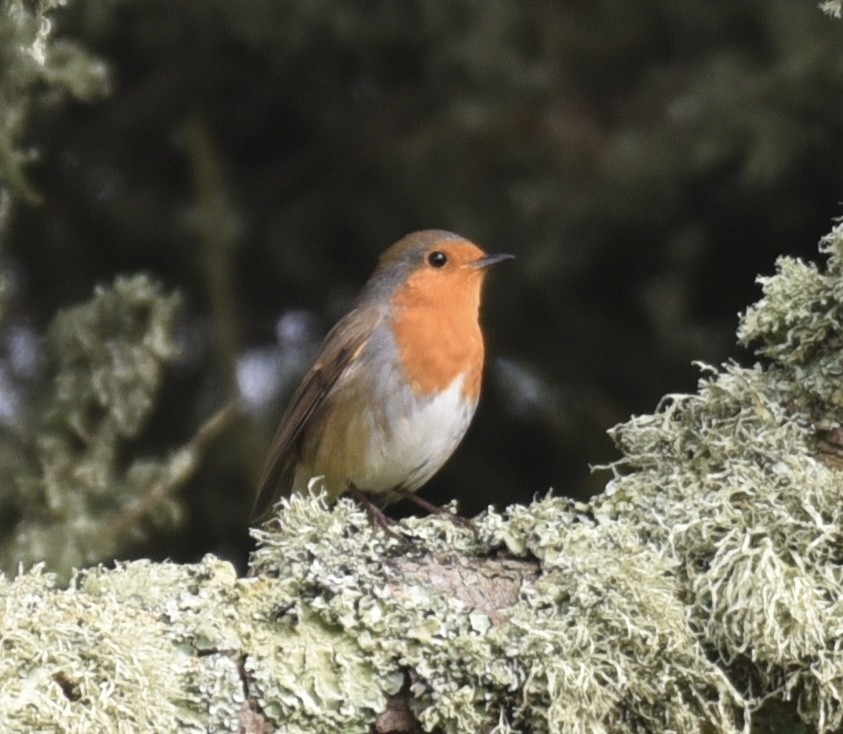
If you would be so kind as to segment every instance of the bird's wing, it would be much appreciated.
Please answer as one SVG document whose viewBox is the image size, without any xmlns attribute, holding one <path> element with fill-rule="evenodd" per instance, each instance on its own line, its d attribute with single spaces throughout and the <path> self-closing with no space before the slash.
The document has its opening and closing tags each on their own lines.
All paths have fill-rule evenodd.
<svg viewBox="0 0 843 734">
<path fill-rule="evenodd" d="M 326 398 L 347 366 L 359 358 L 369 339 L 383 316 L 375 308 L 353 309 L 337 323 L 326 336 L 317 359 L 305 375 L 292 397 L 282 417 L 262 471 L 252 512 L 253 520 L 264 520 L 273 505 L 289 488 L 282 486 L 282 481 L 296 462 L 299 439 L 308 423 L 324 404 Z"/>
</svg>

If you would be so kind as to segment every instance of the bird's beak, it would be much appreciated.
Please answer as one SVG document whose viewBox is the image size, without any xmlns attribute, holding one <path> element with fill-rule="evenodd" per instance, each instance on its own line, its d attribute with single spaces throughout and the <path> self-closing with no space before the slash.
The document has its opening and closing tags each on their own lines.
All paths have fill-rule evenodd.
<svg viewBox="0 0 843 734">
<path fill-rule="evenodd" d="M 473 269 L 484 269 L 506 260 L 514 259 L 514 255 L 503 253 L 496 254 L 490 254 L 469 263 L 467 265 Z"/>
</svg>

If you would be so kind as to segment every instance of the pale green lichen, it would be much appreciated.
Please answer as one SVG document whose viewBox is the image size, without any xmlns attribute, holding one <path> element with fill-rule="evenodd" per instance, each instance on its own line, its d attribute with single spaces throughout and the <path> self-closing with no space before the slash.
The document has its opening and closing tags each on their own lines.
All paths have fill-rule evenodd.
<svg viewBox="0 0 843 734">
<path fill-rule="evenodd" d="M 780 258 L 777 263 L 778 275 L 759 278 L 765 296 L 744 315 L 738 334 L 741 343 L 754 345 L 759 353 L 792 371 L 789 378 L 800 390 L 793 390 L 793 398 L 802 401 L 805 412 L 813 412 L 811 405 L 817 403 L 823 405 L 823 420 L 826 428 L 837 427 L 843 417 L 843 311 L 843 225 L 839 224 L 821 242 L 821 251 L 829 256 L 825 271 L 791 258 Z"/>
<path fill-rule="evenodd" d="M 81 442 L 90 443 L 92 436 L 106 435 L 110 443 L 117 439 L 136 435 L 154 404 L 155 391 L 161 380 L 164 365 L 178 353 L 173 339 L 174 321 L 179 302 L 178 296 L 165 293 L 159 284 L 143 275 L 125 278 L 118 277 L 111 288 L 97 288 L 93 299 L 84 305 L 62 310 L 56 317 L 47 336 L 47 350 L 55 365 L 55 391 L 44 417 L 44 424 L 73 432 Z"/>
<path fill-rule="evenodd" d="M 256 624 L 248 665 L 256 698 L 266 714 L 292 732 L 329 731 L 367 732 L 375 716 L 386 707 L 387 695 L 399 689 L 404 677 L 396 665 L 390 670 L 371 657 L 366 636 L 355 638 L 338 617 L 344 617 L 347 624 L 357 617 L 353 610 L 363 597 L 357 585 L 384 585 L 383 577 L 377 573 L 378 558 L 382 559 L 400 543 L 372 528 L 366 515 L 350 502 L 341 501 L 331 513 L 319 499 L 292 498 L 275 531 L 256 531 L 261 544 L 253 560 L 253 573 L 277 578 L 278 590 L 266 608 L 268 618 L 273 618 L 273 609 L 285 610 L 271 625 Z M 339 598 L 334 608 L 328 603 Z"/>
<path fill-rule="evenodd" d="M 36 156 L 36 149 L 21 146 L 26 124 L 33 108 L 42 105 L 54 104 L 64 94 L 83 101 L 108 92 L 108 76 L 106 67 L 74 42 L 57 37 L 51 13 L 67 4 L 67 0 L 39 0 L 35 2 L 20 0 L 0 0 L 0 137 L 0 225 L 2 221 L 3 202 L 8 191 L 33 199 L 37 196 L 25 178 L 25 168 Z"/>
<path fill-rule="evenodd" d="M 116 722 L 132 721 L 133 731 L 172 731 L 180 709 L 164 691 L 175 690 L 193 661 L 166 641 L 166 627 L 143 597 L 112 593 L 104 581 L 96 593 L 86 590 L 84 575 L 68 590 L 55 589 L 53 577 L 35 571 L 0 585 L 3 608 L 3 653 L 0 657 L 0 728 L 5 731 L 63 731 L 74 732 L 117 731 Z"/>
<path fill-rule="evenodd" d="M 426 731 L 471 732 L 497 720 L 499 732 L 621 732 L 624 721 L 634 721 L 652 731 L 669 731 L 673 725 L 685 732 L 742 731 L 743 702 L 717 667 L 710 663 L 687 621 L 684 606 L 677 596 L 669 565 L 622 523 L 594 523 L 567 500 L 549 499 L 526 508 L 516 508 L 509 517 L 490 512 L 479 524 L 479 540 L 444 517 L 406 523 L 413 540 L 409 549 L 369 527 L 365 515 L 344 500 L 326 517 L 313 512 L 311 501 L 294 497 L 282 512 L 279 528 L 258 534 L 262 544 L 254 557 L 253 572 L 299 579 L 298 603 L 345 630 L 382 674 L 391 673 L 399 686 L 401 669 L 413 670 L 416 714 Z M 453 592 L 402 575 L 396 557 L 434 558 L 445 567 L 471 558 L 482 559 L 495 549 L 505 547 L 538 559 L 539 576 L 534 583 L 524 583 L 520 594 L 498 623 Z M 400 586 L 400 594 L 385 593 L 391 586 Z"/>
<path fill-rule="evenodd" d="M 820 732 L 836 731 L 843 723 L 843 659 L 840 655 L 843 585 L 839 572 L 839 550 L 843 545 L 843 487 L 838 470 L 818 460 L 818 432 L 839 426 L 843 296 L 843 237 L 838 226 L 821 247 L 830 256 L 825 270 L 783 257 L 775 276 L 761 279 L 765 297 L 745 314 L 740 330 L 741 339 L 774 361 L 768 368 L 730 365 L 703 378 L 697 395 L 666 396 L 655 414 L 634 418 L 612 432 L 625 457 L 612 466 L 617 476 L 591 505 L 598 517 L 632 518 L 640 538 L 674 558 L 692 625 L 707 648 L 718 655 L 722 665 L 751 705 L 759 707 L 766 698 L 795 699 L 800 716 Z"/>
<path fill-rule="evenodd" d="M 7 513 L 6 541 L 0 548 L 0 567 L 9 573 L 20 564 L 27 566 L 45 560 L 50 569 L 67 575 L 74 566 L 83 566 L 114 555 L 118 547 L 130 540 L 127 531 L 136 531 L 143 517 L 125 527 L 118 519 L 157 482 L 166 482 L 179 472 L 183 459 L 178 453 L 170 459 L 137 459 L 125 468 L 120 455 L 126 442 L 139 432 L 152 410 L 168 364 L 179 354 L 174 334 L 180 299 L 144 275 L 117 279 L 112 288 L 98 288 L 91 302 L 59 312 L 46 337 L 48 391 L 33 420 L 34 460 L 29 468 L 20 470 L 14 478 L 15 513 Z M 169 522 L 180 510 L 173 497 L 164 497 L 154 507 L 159 524 Z"/>
<path fill-rule="evenodd" d="M 705 732 L 711 727 L 723 732 L 741 730 L 744 716 L 741 699 L 718 668 L 709 662 L 688 621 L 675 580 L 673 564 L 653 548 L 642 544 L 636 531 L 626 523 L 590 519 L 581 507 L 559 499 L 515 510 L 506 533 L 516 528 L 529 538 L 529 550 L 540 560 L 542 576 L 516 608 L 510 621 L 522 631 L 520 635 L 503 627 L 498 632 L 506 636 L 506 659 L 511 658 L 513 646 L 527 666 L 519 731 L 528 724 L 537 731 L 603 732 L 622 731 L 630 722 L 646 731 Z M 543 727 L 535 724 L 545 718 Z"/>
<path fill-rule="evenodd" d="M 831 17 L 840 18 L 843 13 L 843 3 L 839 0 L 823 0 L 819 5 L 821 10 Z"/>
<path fill-rule="evenodd" d="M 759 353 L 787 365 L 799 365 L 814 357 L 815 350 L 833 348 L 839 344 L 832 336 L 839 334 L 843 317 L 843 280 L 840 273 L 843 268 L 843 224 L 839 224 L 821 240 L 820 250 L 828 255 L 827 267 L 821 271 L 816 265 L 788 257 L 778 258 L 776 276 L 757 278 L 763 289 L 763 298 L 744 314 L 738 332 L 739 340 L 745 344 L 753 344 Z"/>
<path fill-rule="evenodd" d="M 634 518 L 637 532 L 654 547 L 668 550 L 678 563 L 681 594 L 687 599 L 691 623 L 706 646 L 717 653 L 725 669 L 731 672 L 740 691 L 756 706 L 771 694 L 798 697 L 801 714 L 821 731 L 833 731 L 842 723 L 843 661 L 838 654 L 841 583 L 836 559 L 843 541 L 843 485 L 836 471 L 820 463 L 811 452 L 812 434 L 798 417 L 788 414 L 785 387 L 779 374 L 731 367 L 703 382 L 698 395 L 672 397 L 656 415 L 636 418 L 613 432 L 626 457 L 615 469 L 622 473 L 593 504 L 598 515 Z"/>
</svg>

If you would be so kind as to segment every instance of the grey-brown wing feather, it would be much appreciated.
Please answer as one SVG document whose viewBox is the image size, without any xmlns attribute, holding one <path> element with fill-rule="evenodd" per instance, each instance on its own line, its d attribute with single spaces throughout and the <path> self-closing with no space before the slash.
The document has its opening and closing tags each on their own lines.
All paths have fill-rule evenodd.
<svg viewBox="0 0 843 734">
<path fill-rule="evenodd" d="M 252 520 L 263 520 L 273 505 L 289 488 L 282 485 L 297 461 L 299 439 L 307 424 L 324 404 L 327 396 L 346 367 L 358 358 L 382 316 L 375 308 L 352 310 L 335 325 L 325 338 L 319 355 L 300 383 L 282 417 L 262 471 L 252 512 Z"/>
</svg>

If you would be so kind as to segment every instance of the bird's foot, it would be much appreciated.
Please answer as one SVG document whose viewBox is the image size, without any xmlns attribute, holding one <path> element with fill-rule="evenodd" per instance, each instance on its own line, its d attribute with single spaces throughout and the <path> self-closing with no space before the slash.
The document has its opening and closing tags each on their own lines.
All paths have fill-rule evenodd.
<svg viewBox="0 0 843 734">
<path fill-rule="evenodd" d="M 409 544 L 408 537 L 398 532 L 394 528 L 396 521 L 385 514 L 382 509 L 371 500 L 366 493 L 362 491 L 355 486 L 351 484 L 349 491 L 353 498 L 365 508 L 372 523 L 388 535 L 404 544 Z"/>
<path fill-rule="evenodd" d="M 395 493 L 401 497 L 434 515 L 442 515 L 446 517 L 457 525 L 470 529 L 476 534 L 478 532 L 473 520 L 450 511 L 446 508 L 435 504 L 419 496 L 413 492 L 403 489 L 394 489 Z"/>
</svg>

